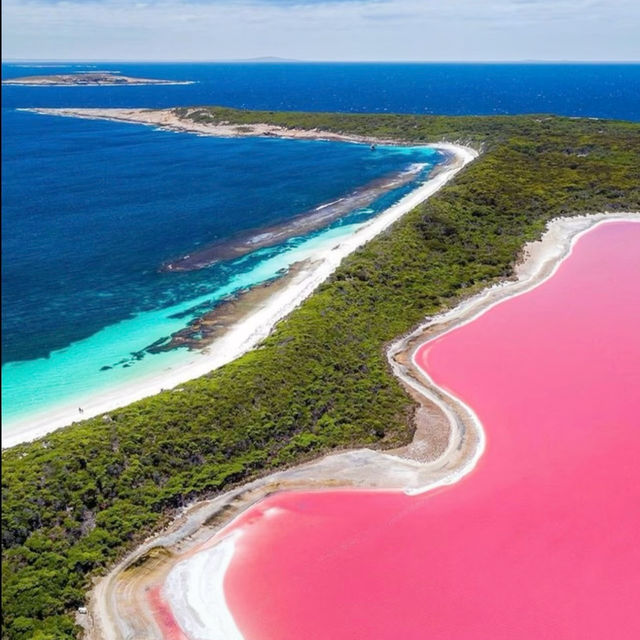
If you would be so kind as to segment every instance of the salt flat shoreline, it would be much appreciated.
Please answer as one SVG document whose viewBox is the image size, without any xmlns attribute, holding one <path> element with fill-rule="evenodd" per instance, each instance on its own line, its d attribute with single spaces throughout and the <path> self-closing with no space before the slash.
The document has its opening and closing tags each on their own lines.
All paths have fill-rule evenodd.
<svg viewBox="0 0 640 640">
<path fill-rule="evenodd" d="M 267 298 L 251 313 L 242 318 L 201 352 L 193 352 L 188 360 L 128 384 L 115 386 L 104 392 L 22 418 L 7 423 L 9 432 L 2 436 L 2 447 L 7 448 L 36 439 L 59 428 L 123 407 L 136 401 L 176 387 L 190 380 L 201 376 L 230 362 L 253 348 L 269 335 L 275 324 L 291 312 L 334 272 L 345 257 L 372 239 L 437 191 L 465 166 L 479 155 L 476 150 L 458 144 L 439 143 L 424 145 L 442 152 L 448 159 L 435 169 L 429 179 L 392 206 L 364 224 L 353 234 L 336 242 L 331 248 L 320 251 L 291 278 L 288 285 Z M 182 128 L 173 110 L 117 109 L 26 109 L 41 114 L 132 122 L 174 130 L 182 130 L 203 135 L 231 137 L 248 137 L 262 134 L 246 127 L 239 132 L 213 126 Z M 258 131 L 269 131 L 268 135 L 281 138 L 336 140 L 362 143 L 397 144 L 393 142 L 344 136 L 320 131 L 294 131 L 268 125 L 254 125 Z M 84 409 L 79 417 L 78 406 Z"/>
<path fill-rule="evenodd" d="M 272 474 L 241 486 L 213 499 L 192 504 L 162 533 L 149 539 L 128 556 L 97 584 L 90 598 L 91 638 L 122 638 L 155 628 L 152 612 L 144 595 L 151 586 L 163 585 L 167 577 L 179 567 L 164 595 L 172 601 L 174 613 L 182 625 L 195 626 L 201 638 L 209 637 L 197 620 L 217 620 L 233 637 L 241 638 L 224 597 L 223 584 L 226 570 L 234 553 L 234 540 L 225 535 L 226 527 L 243 512 L 274 491 L 344 487 L 395 490 L 416 494 L 458 481 L 473 469 L 484 451 L 485 437 L 482 425 L 471 408 L 435 384 L 415 361 L 415 352 L 427 342 L 474 320 L 502 302 L 530 291 L 552 277 L 565 259 L 570 256 L 579 238 L 599 225 L 617 221 L 640 221 L 640 212 L 611 214 L 606 213 L 557 219 L 549 223 L 543 238 L 524 247 L 521 261 L 516 268 L 516 278 L 491 287 L 466 300 L 453 309 L 431 318 L 389 346 L 387 356 L 395 374 L 423 407 L 437 407 L 449 428 L 448 446 L 437 458 L 415 458 L 412 448 L 431 437 L 429 428 L 416 433 L 413 444 L 392 452 L 380 452 L 364 449 L 327 455 L 319 460 Z M 192 608 L 202 584 L 197 573 L 188 571 L 185 565 L 204 547 L 216 556 L 208 568 L 217 567 L 206 583 L 221 596 L 213 608 L 208 600 L 206 613 Z M 141 557 L 158 546 L 171 552 L 164 561 L 137 573 L 130 567 Z M 129 616 L 122 614 L 124 601 Z M 199 559 L 192 567 L 202 566 Z"/>
</svg>

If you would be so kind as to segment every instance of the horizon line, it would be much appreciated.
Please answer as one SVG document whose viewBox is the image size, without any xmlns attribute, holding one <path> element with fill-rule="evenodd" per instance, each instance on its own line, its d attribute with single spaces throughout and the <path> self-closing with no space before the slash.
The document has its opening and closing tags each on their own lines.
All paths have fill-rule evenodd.
<svg viewBox="0 0 640 640">
<path fill-rule="evenodd" d="M 640 64 L 640 60 L 614 59 L 609 60 L 587 59 L 499 59 L 473 60 L 410 60 L 333 60 L 284 58 L 276 56 L 260 56 L 247 58 L 195 59 L 169 59 L 157 60 L 126 58 L 28 58 L 2 58 L 2 64 L 19 62 L 24 63 L 30 62 L 51 63 L 133 63 L 164 64 L 168 63 L 181 64 L 242 63 L 307 64 L 317 63 L 322 64 Z"/>
</svg>

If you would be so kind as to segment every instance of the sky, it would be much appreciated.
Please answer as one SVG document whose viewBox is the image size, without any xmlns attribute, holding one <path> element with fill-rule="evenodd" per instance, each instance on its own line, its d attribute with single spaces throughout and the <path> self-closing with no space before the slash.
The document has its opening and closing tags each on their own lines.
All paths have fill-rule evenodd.
<svg viewBox="0 0 640 640">
<path fill-rule="evenodd" d="M 481 61 L 564 60 L 640 61 L 640 0 L 140 0 L 2 0 L 2 59 L 89 60 L 208 61 L 274 56 L 301 60 L 340 61 Z"/>
</svg>

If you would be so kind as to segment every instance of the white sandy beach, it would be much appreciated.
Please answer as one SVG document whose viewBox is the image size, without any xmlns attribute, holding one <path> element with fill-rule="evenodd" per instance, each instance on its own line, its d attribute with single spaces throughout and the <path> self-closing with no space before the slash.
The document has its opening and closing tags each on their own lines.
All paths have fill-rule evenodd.
<svg viewBox="0 0 640 640">
<path fill-rule="evenodd" d="M 433 177 L 405 196 L 396 204 L 363 225 L 349 237 L 339 241 L 331 248 L 314 255 L 312 262 L 293 277 L 287 287 L 276 292 L 252 313 L 244 318 L 202 352 L 192 352 L 192 357 L 184 363 L 164 370 L 130 384 L 112 388 L 92 396 L 12 423 L 10 432 L 3 436 L 2 444 L 4 448 L 35 439 L 80 419 L 85 419 L 99 415 L 176 386 L 207 373 L 233 360 L 254 347 L 270 333 L 276 323 L 292 311 L 332 274 L 345 257 L 372 239 L 437 191 L 478 155 L 477 151 L 461 145 L 439 143 L 428 146 L 452 156 L 453 160 L 437 171 Z M 322 132 L 315 132 L 316 137 L 322 137 Z M 79 417 L 78 406 L 84 409 Z"/>
</svg>

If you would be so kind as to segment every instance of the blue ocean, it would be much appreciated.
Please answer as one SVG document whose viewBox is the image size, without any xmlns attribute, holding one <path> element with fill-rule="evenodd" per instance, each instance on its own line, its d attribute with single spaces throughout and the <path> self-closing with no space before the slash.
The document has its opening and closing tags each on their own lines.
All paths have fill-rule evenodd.
<svg viewBox="0 0 640 640">
<path fill-rule="evenodd" d="M 98 69 L 118 71 L 131 76 L 194 81 L 187 85 L 99 87 L 40 87 L 2 86 L 2 174 L 3 434 L 15 423 L 61 404 L 80 403 L 92 393 L 135 380 L 178 362 L 186 350 L 149 354 L 146 347 L 180 329 L 199 314 L 237 292 L 281 275 L 289 266 L 352 230 L 396 201 L 416 185 L 405 185 L 318 231 L 194 272 L 168 273 L 160 270 L 161 264 L 208 244 L 281 222 L 346 195 L 366 183 L 416 163 L 423 164 L 422 181 L 441 157 L 425 148 L 379 147 L 345 143 L 264 139 L 218 139 L 157 130 L 137 125 L 44 116 L 18 110 L 30 107 L 154 107 L 213 104 L 247 108 L 330 111 L 468 114 L 545 113 L 640 120 L 640 65 L 199 64 L 170 64 L 30 65 L 2 64 L 3 78 Z"/>
</svg>

